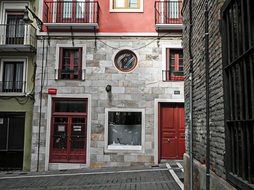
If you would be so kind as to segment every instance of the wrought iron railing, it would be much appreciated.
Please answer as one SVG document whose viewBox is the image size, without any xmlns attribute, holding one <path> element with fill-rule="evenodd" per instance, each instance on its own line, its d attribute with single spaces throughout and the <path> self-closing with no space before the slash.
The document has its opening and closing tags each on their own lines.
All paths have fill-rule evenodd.
<svg viewBox="0 0 254 190">
<path fill-rule="evenodd" d="M 172 72 L 169 70 L 162 70 L 162 81 L 180 81 L 184 80 L 184 75 L 183 71 L 178 71 Z"/>
<path fill-rule="evenodd" d="M 34 47 L 36 47 L 36 29 L 35 27 L 31 25 L 19 24 L 0 24 L 0 45 L 30 45 Z"/>
<path fill-rule="evenodd" d="M 0 84 L 0 93 L 24 93 L 24 91 L 26 83 L 25 81 L 1 81 Z"/>
<path fill-rule="evenodd" d="M 82 79 L 82 75 L 83 73 L 81 69 L 79 70 L 62 69 L 57 69 L 56 72 L 57 76 L 58 74 L 58 79 L 68 79 L 66 80 L 70 79 L 73 80 L 71 79 L 76 80 L 80 80 Z"/>
<path fill-rule="evenodd" d="M 45 1 L 44 4 L 44 22 L 47 23 L 98 23 L 99 19 L 99 6 L 98 2 L 91 1 L 87 1 L 83 0 L 84 1 L 61 1 L 53 2 Z"/>
<path fill-rule="evenodd" d="M 182 5 L 182 1 L 156 1 L 155 4 L 155 24 L 182 24 L 182 17 L 181 13 Z"/>
</svg>

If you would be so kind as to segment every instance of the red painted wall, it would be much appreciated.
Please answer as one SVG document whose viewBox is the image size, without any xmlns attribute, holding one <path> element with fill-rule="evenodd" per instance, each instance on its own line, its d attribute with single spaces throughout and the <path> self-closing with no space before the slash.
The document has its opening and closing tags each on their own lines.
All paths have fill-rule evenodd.
<svg viewBox="0 0 254 190">
<path fill-rule="evenodd" d="M 144 0 L 144 11 L 140 13 L 130 12 L 131 13 L 117 12 L 110 12 L 110 0 L 98 0 L 100 7 L 99 32 L 155 32 L 155 13 L 154 6 L 155 0 Z"/>
<path fill-rule="evenodd" d="M 116 33 L 120 33 L 125 32 L 123 33 L 132 32 L 138 33 L 151 32 L 156 32 L 155 27 L 155 12 L 154 8 L 155 0 L 143 0 L 144 7 L 143 12 L 110 12 L 110 0 L 96 0 L 99 4 L 100 8 L 99 17 L 99 31 L 97 32 Z M 64 32 L 67 30 L 59 30 L 59 32 Z M 42 17 L 45 22 L 45 16 L 43 15 Z M 44 26 L 43 31 L 46 31 L 46 28 Z M 83 31 L 78 30 L 81 32 Z"/>
</svg>

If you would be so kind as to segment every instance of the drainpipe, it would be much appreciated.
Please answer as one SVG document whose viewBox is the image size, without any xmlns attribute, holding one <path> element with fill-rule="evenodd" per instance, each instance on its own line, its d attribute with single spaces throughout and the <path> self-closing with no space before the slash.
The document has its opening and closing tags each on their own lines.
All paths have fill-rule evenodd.
<svg viewBox="0 0 254 190">
<path fill-rule="evenodd" d="M 39 164 L 40 160 L 39 162 L 40 150 L 40 142 L 41 130 L 41 126 L 42 104 L 42 98 L 43 84 L 44 72 L 43 74 L 44 68 L 44 57 L 45 41 L 43 37 L 42 38 L 43 45 L 42 54 L 42 60 L 41 75 L 41 79 L 40 94 L 39 111 L 39 122 L 38 129 L 39 127 L 38 132 L 38 143 L 37 147 L 38 145 L 37 158 L 37 168 L 36 170 L 38 173 L 39 169 Z"/>
<path fill-rule="evenodd" d="M 205 68 L 206 86 L 206 190 L 209 190 L 210 188 L 210 130 L 209 119 L 210 121 L 209 114 L 210 116 L 209 109 L 209 103 L 210 99 L 209 96 L 209 61 L 210 63 L 209 56 L 209 18 L 208 1 L 210 0 L 206 0 L 205 5 Z"/>
<path fill-rule="evenodd" d="M 189 60 L 189 80 L 190 84 L 189 89 L 189 146 L 190 164 L 190 179 L 189 177 L 190 185 L 189 183 L 190 190 L 194 189 L 193 188 L 193 118 L 192 120 L 193 116 L 193 63 L 192 44 L 192 38 L 193 28 L 192 9 L 192 0 L 189 0 L 189 20 L 190 24 L 189 29 Z"/>
</svg>

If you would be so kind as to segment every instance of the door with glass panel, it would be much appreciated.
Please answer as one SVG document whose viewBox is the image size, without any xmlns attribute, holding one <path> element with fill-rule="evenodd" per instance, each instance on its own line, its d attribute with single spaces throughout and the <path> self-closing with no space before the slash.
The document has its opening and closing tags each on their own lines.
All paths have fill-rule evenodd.
<svg viewBox="0 0 254 190">
<path fill-rule="evenodd" d="M 86 163 L 86 140 L 87 132 L 86 134 L 87 128 L 87 100 L 74 100 L 58 99 L 54 99 L 53 102 L 52 125 L 51 128 L 51 145 L 50 158 L 50 162 L 61 163 Z"/>
<path fill-rule="evenodd" d="M 23 21 L 24 13 L 10 12 L 8 12 L 7 15 L 6 33 L 6 44 L 24 44 L 24 36 L 25 26 Z"/>
<path fill-rule="evenodd" d="M 89 20 L 89 2 L 85 0 L 61 0 L 63 1 L 58 1 L 57 6 L 57 16 L 56 14 L 57 22 L 60 23 L 87 23 Z"/>
<path fill-rule="evenodd" d="M 181 13 L 182 1 L 178 0 L 180 1 L 172 0 L 168 0 L 170 1 L 165 1 L 164 6 L 164 11 L 163 15 L 164 15 L 165 24 L 177 24 L 181 23 Z"/>
</svg>

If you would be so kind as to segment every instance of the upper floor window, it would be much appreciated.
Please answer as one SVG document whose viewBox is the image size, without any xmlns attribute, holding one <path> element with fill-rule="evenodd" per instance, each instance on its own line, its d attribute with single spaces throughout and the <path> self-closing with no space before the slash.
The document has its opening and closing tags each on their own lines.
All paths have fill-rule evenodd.
<svg viewBox="0 0 254 190">
<path fill-rule="evenodd" d="M 24 76 L 24 62 L 16 61 L 4 61 L 1 67 L 2 69 L 1 76 L 2 74 L 2 81 L 0 82 L 1 86 L 1 92 L 10 93 L 19 93 L 24 91 L 24 87 L 25 83 L 23 76 Z"/>
<path fill-rule="evenodd" d="M 60 59 L 58 75 L 59 75 L 58 79 L 68 79 L 73 80 L 77 79 L 79 80 L 81 79 L 82 69 L 81 63 L 82 57 L 82 48 L 60 48 Z"/>
<path fill-rule="evenodd" d="M 113 12 L 142 12 L 143 10 L 143 0 L 111 0 L 110 7 L 110 11 Z"/>
<path fill-rule="evenodd" d="M 45 0 L 44 3 L 44 23 L 49 27 L 55 27 L 48 23 L 60 23 L 73 24 L 78 23 L 83 24 L 91 24 L 90 27 L 93 26 L 97 27 L 96 22 L 98 25 L 99 13 L 99 4 L 97 1 L 79 0 L 67 0 L 49 1 Z M 80 25 L 79 25 L 75 27 L 80 29 Z M 60 24 L 57 28 L 62 26 Z M 81 27 L 85 29 L 84 28 L 85 25 Z"/>
<path fill-rule="evenodd" d="M 23 17 L 24 13 L 22 12 L 7 12 L 7 17 L 6 34 L 6 44 L 23 44 L 24 42 L 24 36 L 25 26 L 23 21 Z"/>
<path fill-rule="evenodd" d="M 89 3 L 83 0 L 75 0 L 71 1 L 67 0 L 65 0 L 61 2 L 58 2 L 57 11 L 57 18 L 58 22 L 85 22 L 84 18 L 85 19 L 88 19 L 88 14 L 86 13 L 87 11 L 88 13 L 90 4 Z"/>
<path fill-rule="evenodd" d="M 167 48 L 166 51 L 166 70 L 163 71 L 163 81 L 180 80 L 184 80 L 184 73 L 183 68 L 184 70 L 183 59 L 183 50 L 181 49 L 173 49 Z"/>
<path fill-rule="evenodd" d="M 155 4 L 155 23 L 158 24 L 170 24 L 168 25 L 175 24 L 182 24 L 182 17 L 181 13 L 182 5 L 182 0 L 177 1 L 173 0 L 168 0 L 162 1 L 162 0 L 160 1 L 156 1 Z"/>
</svg>

